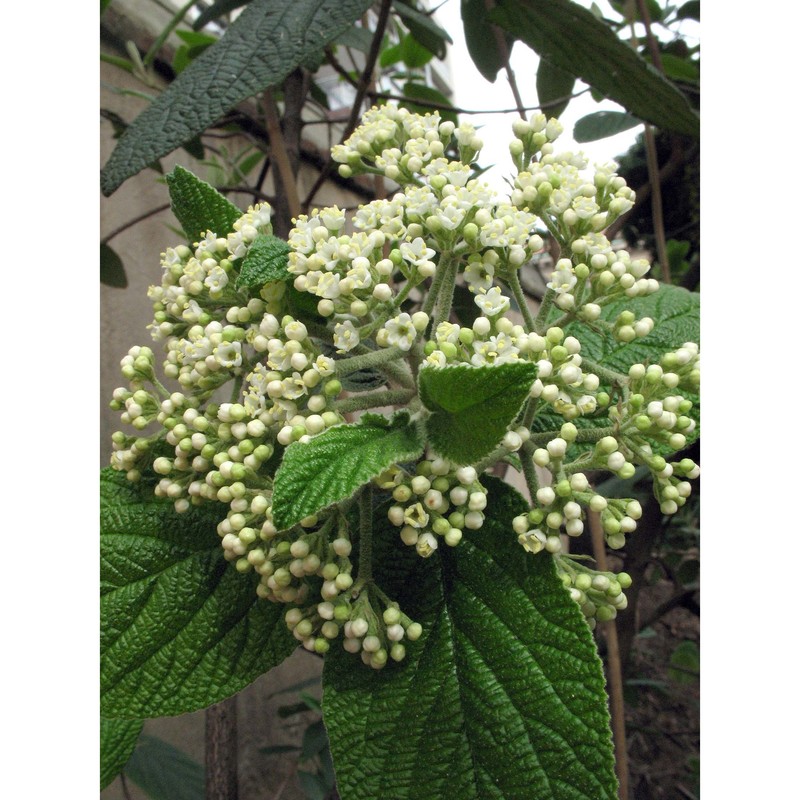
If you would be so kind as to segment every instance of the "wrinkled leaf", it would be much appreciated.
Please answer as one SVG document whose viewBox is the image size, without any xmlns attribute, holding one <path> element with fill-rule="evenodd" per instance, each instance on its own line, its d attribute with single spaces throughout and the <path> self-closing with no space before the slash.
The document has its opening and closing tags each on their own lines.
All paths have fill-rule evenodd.
<svg viewBox="0 0 800 800">
<path fill-rule="evenodd" d="M 167 180 L 173 213 L 181 224 L 190 243 L 199 242 L 209 229 L 220 237 L 224 237 L 233 230 L 233 224 L 243 213 L 214 188 L 180 166 L 176 166 L 174 170 L 167 175 Z"/>
<path fill-rule="evenodd" d="M 559 581 L 550 555 L 522 553 L 510 526 L 514 516 L 527 510 L 527 504 L 509 485 L 488 477 L 489 502 L 485 524 L 479 531 L 469 531 L 457 548 L 442 547 L 426 561 L 398 543 L 396 530 L 385 518 L 386 508 L 377 509 L 373 542 L 376 551 L 377 581 L 424 630 L 421 639 L 406 644 L 406 659 L 376 671 L 362 665 L 360 658 L 335 647 L 326 658 L 324 673 L 324 715 L 336 768 L 338 789 L 343 800 L 438 800 L 449 797 L 467 800 L 612 800 L 617 794 L 602 667 L 591 635 L 579 610 Z"/>
<path fill-rule="evenodd" d="M 516 417 L 536 377 L 537 368 L 534 364 L 522 361 L 495 366 L 475 367 L 464 365 L 445 366 L 441 368 L 425 367 L 419 373 L 420 396 L 424 405 L 432 412 L 425 424 L 431 445 L 441 455 L 459 464 L 473 464 L 498 445 L 509 425 Z"/>
<path fill-rule="evenodd" d="M 269 282 L 289 280 L 292 276 L 287 270 L 288 256 L 291 249 L 287 243 L 281 239 L 271 235 L 259 234 L 251 245 L 242 263 L 240 271 L 236 281 L 236 289 L 246 287 L 251 289 L 260 287 Z"/>
<path fill-rule="evenodd" d="M 236 9 L 248 4 L 251 0 L 217 0 L 208 7 L 204 9 L 193 23 L 194 30 L 198 31 L 207 24 Z"/>
<path fill-rule="evenodd" d="M 108 719 L 100 717 L 100 786 L 101 790 L 111 783 L 123 768 L 133 752 L 143 725 L 143 720 Z"/>
<path fill-rule="evenodd" d="M 358 423 L 333 427 L 304 443 L 296 442 L 287 448 L 282 463 L 275 476 L 272 511 L 275 523 L 279 529 L 288 528 L 321 509 L 352 496 L 357 489 L 395 463 L 416 458 L 422 453 L 423 445 L 416 423 L 411 422 L 408 413 L 400 412 L 391 420 L 374 414 L 364 415 Z"/>
<path fill-rule="evenodd" d="M 297 644 L 283 623 L 281 606 L 258 599 L 254 591 L 258 576 L 241 574 L 224 558 L 215 525 L 225 516 L 225 506 L 211 503 L 178 515 L 171 502 L 152 498 L 152 489 L 128 482 L 123 474 L 108 468 L 101 472 L 101 705 L 104 716 L 143 718 L 177 714 L 204 708 L 236 693 L 289 655 Z"/>
<path fill-rule="evenodd" d="M 270 0 L 253 0 L 217 43 L 205 51 L 134 121 L 119 141 L 101 174 L 101 187 L 104 195 L 110 195 L 128 178 L 206 129 L 238 103 L 279 82 L 308 57 L 317 53 L 362 15 L 372 5 L 371 0 L 296 0 L 290 4 L 275 3 Z"/>
</svg>

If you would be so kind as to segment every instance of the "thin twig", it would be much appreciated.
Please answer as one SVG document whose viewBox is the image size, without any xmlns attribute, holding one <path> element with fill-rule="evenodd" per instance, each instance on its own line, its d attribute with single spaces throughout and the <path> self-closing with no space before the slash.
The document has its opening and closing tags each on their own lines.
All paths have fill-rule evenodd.
<svg viewBox="0 0 800 800">
<path fill-rule="evenodd" d="M 525 118 L 525 109 L 513 71 L 510 64 L 510 54 L 504 31 L 495 25 L 491 25 L 492 31 L 495 38 L 498 49 L 502 59 L 507 77 L 516 105 L 516 109 L 524 121 Z M 495 6 L 494 0 L 484 0 L 484 4 L 487 12 L 490 12 Z"/>
<path fill-rule="evenodd" d="M 626 739 L 621 660 L 615 620 L 601 623 L 607 646 L 607 668 L 610 702 L 611 725 L 615 749 L 616 771 L 619 783 L 619 800 L 629 800 L 629 774 Z M 598 569 L 605 572 L 608 568 L 606 556 L 604 536 L 598 512 L 589 512 L 589 525 L 594 556 Z"/>
<path fill-rule="evenodd" d="M 206 709 L 205 736 L 205 800 L 238 800 L 236 695 Z"/>
<path fill-rule="evenodd" d="M 125 773 L 121 772 L 120 774 L 121 786 L 123 794 L 126 800 L 133 800 L 126 780 Z"/>
<path fill-rule="evenodd" d="M 123 224 L 104 237 L 101 238 L 100 243 L 105 244 L 119 234 L 140 222 L 152 216 L 170 208 L 171 204 L 167 203 L 143 213 Z"/>
<path fill-rule="evenodd" d="M 350 117 L 341 138 L 342 143 L 351 135 L 361 114 L 361 107 L 371 81 L 373 72 L 379 55 L 385 29 L 388 22 L 391 6 L 391 0 L 382 0 L 378 19 L 364 69 L 361 74 L 351 112 Z M 303 203 L 303 208 L 308 209 L 313 201 L 316 194 L 327 178 L 334 162 L 330 155 Z"/>
<path fill-rule="evenodd" d="M 280 120 L 276 103 L 271 89 L 267 89 L 264 93 L 265 119 L 268 132 L 272 155 L 274 161 L 281 180 L 290 217 L 295 218 L 300 215 L 301 209 L 295 176 L 290 161 L 280 124 Z"/>
</svg>

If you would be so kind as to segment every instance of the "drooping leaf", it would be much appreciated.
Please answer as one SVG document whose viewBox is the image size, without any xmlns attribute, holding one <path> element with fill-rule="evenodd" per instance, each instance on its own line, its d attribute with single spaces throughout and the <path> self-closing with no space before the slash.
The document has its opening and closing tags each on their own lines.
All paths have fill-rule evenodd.
<svg viewBox="0 0 800 800">
<path fill-rule="evenodd" d="M 505 65 L 504 57 L 489 19 L 487 5 L 484 0 L 461 0 L 461 16 L 464 27 L 465 39 L 470 56 L 481 75 L 489 82 L 494 82 L 498 73 Z M 513 31 L 501 32 L 506 39 L 509 54 L 515 38 Z"/>
<path fill-rule="evenodd" d="M 258 599 L 255 593 L 256 576 L 240 574 L 223 556 L 215 526 L 225 515 L 224 506 L 210 504 L 178 515 L 170 502 L 153 498 L 150 489 L 129 483 L 124 475 L 109 468 L 101 472 L 101 706 L 105 716 L 142 718 L 178 714 L 203 708 L 234 694 L 287 657 L 297 644 L 284 625 L 280 606 Z"/>
<path fill-rule="evenodd" d="M 372 43 L 373 33 L 367 29 L 360 26 L 354 26 L 339 34 L 334 44 L 347 46 L 358 50 L 362 52 L 369 52 Z"/>
<path fill-rule="evenodd" d="M 194 31 L 198 31 L 210 22 L 217 20 L 222 16 L 243 6 L 248 4 L 251 0 L 215 0 L 209 7 L 202 11 L 193 24 Z"/>
<path fill-rule="evenodd" d="M 442 28 L 428 15 L 399 0 L 393 3 L 394 10 L 417 41 L 441 59 L 445 59 L 447 50 L 446 43 L 452 44 L 452 39 L 446 30 Z"/>
<path fill-rule="evenodd" d="M 432 446 L 439 454 L 460 464 L 473 464 L 499 444 L 509 425 L 517 415 L 536 377 L 537 368 L 533 363 L 519 361 L 495 366 L 475 367 L 464 365 L 445 366 L 441 368 L 425 367 L 419 373 L 420 396 L 424 405 L 432 412 L 426 423 L 427 433 Z"/>
<path fill-rule="evenodd" d="M 180 166 L 176 166 L 167 178 L 172 210 L 185 232 L 189 242 L 196 242 L 203 238 L 207 230 L 211 230 L 222 238 L 233 230 L 233 224 L 243 213 L 214 188 Z"/>
<path fill-rule="evenodd" d="M 447 106 L 451 105 L 450 100 L 438 90 L 423 84 L 409 81 L 404 84 L 403 93 L 406 97 L 431 103 Z M 406 107 L 415 112 L 424 114 L 433 111 L 429 106 L 419 105 L 412 102 L 404 102 L 399 105 Z M 459 123 L 456 112 L 438 108 L 436 110 L 442 120 L 451 121 L 455 124 Z"/>
<path fill-rule="evenodd" d="M 540 57 L 580 78 L 623 106 L 631 113 L 664 129 L 695 136 L 699 136 L 699 119 L 682 93 L 628 46 L 619 40 L 609 27 L 595 18 L 592 13 L 571 0 L 500 0 L 488 18 L 510 32 L 537 52 Z"/>
<path fill-rule="evenodd" d="M 183 752 L 169 743 L 153 736 L 142 734 L 139 743 L 125 769 L 125 774 L 153 800 L 205 800 L 205 778 L 203 766 Z"/>
<path fill-rule="evenodd" d="M 509 485 L 488 477 L 489 502 L 485 524 L 479 531 L 469 531 L 456 549 L 442 547 L 431 559 L 421 560 L 412 549 L 397 544 L 397 532 L 385 518 L 386 508 L 377 509 L 373 539 L 378 584 L 399 601 L 404 611 L 423 626 L 422 638 L 406 645 L 406 660 L 377 671 L 364 667 L 359 658 L 336 648 L 327 656 L 323 676 L 324 714 L 342 800 L 441 800 L 449 797 L 465 800 L 610 800 L 617 795 L 602 667 L 591 635 L 579 610 L 559 581 L 551 557 L 522 553 L 510 526 L 514 516 L 525 511 L 528 505 Z"/>
<path fill-rule="evenodd" d="M 135 747 L 143 725 L 143 720 L 109 719 L 100 717 L 100 786 L 101 790 L 110 784 L 128 761 Z"/>
<path fill-rule="evenodd" d="M 661 61 L 664 72 L 666 76 L 673 80 L 695 83 L 699 80 L 700 74 L 699 68 L 697 62 L 668 53 L 661 53 Z"/>
<path fill-rule="evenodd" d="M 581 143 L 593 141 L 609 137 L 642 124 L 642 120 L 626 112 L 608 111 L 597 111 L 584 116 L 575 123 L 573 134 L 576 141 Z"/>
<path fill-rule="evenodd" d="M 276 3 L 271 0 L 253 0 L 216 43 L 210 47 L 186 68 L 175 80 L 131 125 L 119 141 L 101 174 L 101 187 L 104 194 L 110 195 L 128 178 L 205 130 L 236 104 L 279 82 L 311 55 L 317 53 L 362 15 L 372 5 L 371 0 L 297 0 L 291 3 Z"/>
<path fill-rule="evenodd" d="M 333 427 L 304 443 L 296 442 L 287 448 L 282 463 L 275 476 L 272 511 L 275 523 L 281 529 L 290 527 L 304 518 L 334 503 L 350 497 L 360 487 L 392 465 L 400 461 L 417 458 L 423 450 L 423 444 L 416 423 L 411 422 L 408 413 L 400 412 L 390 420 L 375 414 L 365 415 L 358 423 Z"/>
<path fill-rule="evenodd" d="M 236 281 L 236 288 L 257 288 L 268 282 L 283 281 L 289 280 L 293 276 L 287 271 L 288 254 L 291 250 L 290 246 L 280 238 L 271 235 L 259 234 L 251 245 L 242 263 L 241 269 Z"/>
<path fill-rule="evenodd" d="M 676 15 L 677 19 L 693 19 L 700 22 L 700 0 L 688 0 L 688 2 L 684 3 L 677 11 Z"/>
<path fill-rule="evenodd" d="M 101 242 L 100 247 L 100 281 L 105 285 L 116 288 L 125 288 L 129 285 L 121 258 L 108 244 Z"/>
<path fill-rule="evenodd" d="M 576 80 L 575 76 L 541 58 L 537 71 L 536 78 L 537 97 L 543 113 L 550 117 L 559 117 L 569 104 L 569 96 L 573 91 Z"/>
</svg>

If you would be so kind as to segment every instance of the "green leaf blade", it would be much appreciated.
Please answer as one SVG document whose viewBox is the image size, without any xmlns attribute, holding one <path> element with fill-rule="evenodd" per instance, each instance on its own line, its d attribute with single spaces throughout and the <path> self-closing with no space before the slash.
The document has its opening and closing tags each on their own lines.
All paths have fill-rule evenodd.
<svg viewBox="0 0 800 800">
<path fill-rule="evenodd" d="M 205 800 L 205 768 L 182 751 L 157 737 L 142 735 L 139 743 L 125 769 L 125 774 L 153 800 Z"/>
<path fill-rule="evenodd" d="M 549 117 L 559 117 L 564 111 L 569 103 L 569 96 L 573 92 L 576 80 L 573 75 L 543 59 L 539 63 L 536 75 L 537 98 L 543 112 Z"/>
<path fill-rule="evenodd" d="M 128 282 L 123 263 L 119 255 L 107 244 L 101 241 L 100 248 L 100 280 L 102 284 L 115 288 L 127 288 Z"/>
<path fill-rule="evenodd" d="M 607 111 L 599 111 L 584 116 L 576 122 L 573 131 L 573 136 L 577 142 L 582 143 L 598 140 L 612 136 L 630 129 L 642 124 L 641 120 L 634 116 L 625 112 Z"/>
<path fill-rule="evenodd" d="M 513 34 L 553 65 L 578 77 L 627 109 L 630 113 L 659 127 L 695 137 L 699 137 L 699 117 L 681 92 L 628 46 L 619 40 L 609 27 L 595 18 L 592 13 L 570 0 L 500 0 L 488 16 L 490 20 Z"/>
<path fill-rule="evenodd" d="M 145 490 L 128 483 L 124 476 L 108 468 L 101 473 L 101 707 L 105 716 L 126 718 L 174 715 L 203 708 L 234 694 L 287 657 L 297 644 L 283 623 L 281 607 L 257 599 L 253 577 L 240 575 L 223 557 L 215 527 L 221 517 L 219 507 L 209 506 L 178 515 L 169 502 L 155 500 Z"/>
<path fill-rule="evenodd" d="M 143 720 L 109 719 L 101 717 L 100 724 L 100 790 L 108 786 L 125 766 L 133 752 L 143 726 Z"/>
<path fill-rule="evenodd" d="M 242 216 L 242 212 L 214 188 L 184 168 L 176 166 L 174 170 L 166 176 L 170 196 L 172 211 L 182 226 L 189 242 L 199 242 L 209 229 L 222 238 L 233 230 L 233 224 Z"/>
<path fill-rule="evenodd" d="M 223 37 L 199 56 L 175 80 L 131 125 L 121 138 L 101 173 L 101 189 L 106 196 L 110 195 L 128 178 L 204 131 L 238 103 L 279 82 L 306 59 L 317 53 L 351 25 L 372 5 L 371 0 L 297 0 L 292 3 L 276 3 L 271 0 L 253 0 L 230 26 Z"/>
<path fill-rule="evenodd" d="M 511 519 L 526 509 L 526 503 L 514 490 L 496 479 L 488 478 L 490 501 L 484 528 L 467 534 L 459 547 L 424 562 L 405 552 L 384 555 L 379 563 L 392 565 L 378 580 L 385 581 L 408 614 L 423 625 L 423 637 L 408 646 L 406 660 L 375 673 L 344 652 L 332 652 L 325 663 L 323 707 L 342 800 L 365 800 L 377 797 L 410 800 L 457 797 L 461 800 L 527 800 L 546 797 L 561 800 L 610 800 L 617 795 L 602 668 L 590 633 L 577 607 L 559 582 L 551 558 L 522 553 L 511 531 Z M 377 539 L 385 543 L 396 540 L 379 530 Z"/>
<path fill-rule="evenodd" d="M 259 234 L 251 245 L 242 263 L 236 282 L 236 289 L 244 287 L 251 289 L 260 287 L 269 282 L 287 281 L 292 278 L 287 268 L 288 258 L 291 248 L 288 244 L 279 238 L 271 235 Z"/>
<path fill-rule="evenodd" d="M 492 83 L 496 80 L 497 74 L 505 65 L 505 61 L 489 19 L 487 5 L 483 0 L 461 0 L 461 15 L 464 27 L 465 39 L 470 56 L 481 75 L 488 81 Z M 509 53 L 513 43 L 513 33 L 504 32 Z"/>
<path fill-rule="evenodd" d="M 432 412 L 426 424 L 428 436 L 433 447 L 439 454 L 460 464 L 473 464 L 493 449 L 503 437 L 508 426 L 518 414 L 536 377 L 536 365 L 521 361 L 494 366 L 480 367 L 457 365 L 438 368 L 426 367 L 420 371 L 419 381 L 421 402 Z"/>
<path fill-rule="evenodd" d="M 305 443 L 294 443 L 287 448 L 282 463 L 275 476 L 272 511 L 275 523 L 281 529 L 290 527 L 306 517 L 328 506 L 352 496 L 357 489 L 395 463 L 416 458 L 422 453 L 423 445 L 416 424 L 410 421 L 408 414 L 400 412 L 390 421 L 376 415 L 365 415 L 357 424 L 334 426 Z"/>
</svg>

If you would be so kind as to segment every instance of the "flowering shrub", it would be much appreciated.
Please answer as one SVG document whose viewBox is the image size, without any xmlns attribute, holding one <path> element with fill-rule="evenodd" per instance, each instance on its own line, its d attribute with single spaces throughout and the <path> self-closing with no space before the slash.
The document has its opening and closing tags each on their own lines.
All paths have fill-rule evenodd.
<svg viewBox="0 0 800 800">
<path fill-rule="evenodd" d="M 622 549 L 643 511 L 636 499 L 603 497 L 592 488 L 598 472 L 630 479 L 639 466 L 649 470 L 662 514 L 674 514 L 686 501 L 699 470 L 691 459 L 672 456 L 695 439 L 699 364 L 695 297 L 647 278 L 649 263 L 613 247 L 602 231 L 632 206 L 633 194 L 611 164 L 591 167 L 581 154 L 555 149 L 561 125 L 540 115 L 515 123 L 510 148 L 516 171 L 510 197 L 500 198 L 473 170 L 482 145 L 473 127 L 384 105 L 367 112 L 359 129 L 332 153 L 343 176 L 377 173 L 398 184 L 400 191 L 348 215 L 335 206 L 298 217 L 286 243 L 273 236 L 268 203 L 240 212 L 206 185 L 179 168 L 168 178 L 174 209 L 192 242 L 164 252 L 162 285 L 149 289 L 154 309 L 151 336 L 164 352 L 162 384 L 153 348 L 133 347 L 122 362 L 123 385 L 111 401 L 131 431 L 114 433 L 111 467 L 104 475 L 104 714 L 113 717 L 182 713 L 229 696 L 288 655 L 296 644 L 326 656 L 324 710 L 342 798 L 516 797 L 611 798 L 616 792 L 601 667 L 588 629 L 625 609 L 629 575 L 595 570 L 566 546 L 597 513 L 609 549 Z M 560 252 L 537 314 L 528 309 L 519 274 L 542 251 L 547 237 Z M 523 472 L 531 503 L 490 473 L 501 463 Z M 454 293 L 461 280 L 475 301 L 473 312 L 454 314 Z"/>
</svg>

